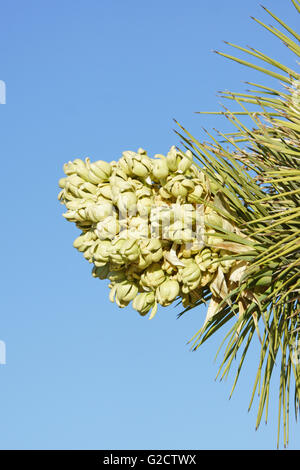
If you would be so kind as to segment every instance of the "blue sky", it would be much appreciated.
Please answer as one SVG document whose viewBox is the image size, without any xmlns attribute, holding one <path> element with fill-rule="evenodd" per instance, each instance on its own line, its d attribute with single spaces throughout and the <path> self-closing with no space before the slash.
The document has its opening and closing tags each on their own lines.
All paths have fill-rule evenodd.
<svg viewBox="0 0 300 470">
<path fill-rule="evenodd" d="M 140 317 L 131 307 L 121 309 L 109 302 L 107 282 L 92 279 L 90 265 L 71 245 L 79 231 L 62 218 L 63 207 L 57 202 L 58 184 L 64 162 L 77 158 L 117 160 L 123 150 L 147 149 L 150 155 L 167 152 L 170 146 L 180 142 L 173 130 L 175 117 L 199 138 L 204 138 L 201 127 L 227 129 L 227 124 L 220 118 L 196 115 L 194 111 L 219 109 L 218 89 L 245 90 L 244 80 L 270 82 L 257 73 L 212 54 L 213 49 L 231 52 L 222 40 L 258 47 L 295 68 L 294 58 L 248 17 L 252 14 L 270 22 L 256 0 L 241 1 L 161 0 L 142 1 L 100 0 L 12 0 L 1 4 L 0 53 L 0 79 L 6 82 L 6 105 L 0 105 L 2 172 L 2 253 L 0 339 L 6 343 L 7 363 L 0 366 L 0 449 L 272 449 L 276 446 L 277 406 L 277 389 L 271 399 L 269 423 L 255 431 L 256 408 L 247 413 L 258 357 L 254 345 L 250 354 L 250 361 L 230 402 L 228 398 L 234 375 L 225 382 L 214 381 L 219 365 L 213 360 L 222 336 L 214 338 L 193 354 L 186 343 L 202 324 L 206 309 L 198 309 L 177 320 L 180 308 L 161 308 L 153 321 Z M 296 29 L 299 21 L 289 1 L 266 0 L 265 4 Z M 291 408 L 290 449 L 299 449 L 299 428 L 295 424 Z"/>
</svg>

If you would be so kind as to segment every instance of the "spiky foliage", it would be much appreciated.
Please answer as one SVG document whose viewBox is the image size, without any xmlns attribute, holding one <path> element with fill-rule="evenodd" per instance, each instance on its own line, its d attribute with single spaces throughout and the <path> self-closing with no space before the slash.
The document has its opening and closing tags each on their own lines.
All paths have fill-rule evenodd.
<svg viewBox="0 0 300 470">
<path fill-rule="evenodd" d="M 215 183 L 219 197 L 223 202 L 220 212 L 235 223 L 247 238 L 238 242 L 247 244 L 249 252 L 233 254 L 231 258 L 247 261 L 249 266 L 242 275 L 236 288 L 228 293 L 227 297 L 220 301 L 219 310 L 192 339 L 193 348 L 196 349 L 232 319 L 237 318 L 224 338 L 225 351 L 218 375 L 225 378 L 238 356 L 239 360 L 231 394 L 235 387 L 254 335 L 258 334 L 260 345 L 260 356 L 249 408 L 252 404 L 254 396 L 258 391 L 259 401 L 256 427 L 260 424 L 264 410 L 267 421 L 271 375 L 280 367 L 279 394 L 278 435 L 279 443 L 281 419 L 283 415 L 283 433 L 284 445 L 288 444 L 288 428 L 290 396 L 293 391 L 296 418 L 299 413 L 300 393 L 299 337 L 300 323 L 300 278 L 299 274 L 300 254 L 300 78 L 297 72 L 255 49 L 246 49 L 233 44 L 227 44 L 261 61 L 259 65 L 224 53 L 218 54 L 264 73 L 279 81 L 277 89 L 250 82 L 253 89 L 243 93 L 222 92 L 222 97 L 233 101 L 240 106 L 240 110 L 234 112 L 224 107 L 223 115 L 236 127 L 232 134 L 219 134 L 218 139 L 211 135 L 208 143 L 200 142 L 179 124 L 181 129 L 178 133 L 185 147 L 191 149 L 202 169 Z M 275 36 L 296 56 L 300 56 L 300 36 L 265 7 L 266 12 L 272 16 L 279 24 L 280 29 L 265 24 L 257 19 L 253 19 Z M 230 233 L 213 226 L 223 240 L 234 241 Z M 300 13 L 300 0 L 292 0 L 295 10 Z M 246 122 L 251 119 L 251 128 Z"/>
</svg>

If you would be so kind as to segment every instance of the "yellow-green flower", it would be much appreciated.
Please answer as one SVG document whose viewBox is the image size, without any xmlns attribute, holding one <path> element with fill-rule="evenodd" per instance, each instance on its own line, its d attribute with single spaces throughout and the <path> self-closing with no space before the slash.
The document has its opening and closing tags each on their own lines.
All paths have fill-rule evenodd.
<svg viewBox="0 0 300 470">
<path fill-rule="evenodd" d="M 105 199 L 109 202 L 111 203 L 112 201 L 112 191 L 110 183 L 102 183 L 98 185 L 97 194 L 97 196 Z"/>
<path fill-rule="evenodd" d="M 177 172 L 180 173 L 186 173 L 189 169 L 191 166 L 193 162 L 193 156 L 191 151 L 189 150 L 188 150 L 184 153 L 186 154 L 180 154 L 181 158 L 180 163 L 179 161 Z"/>
<path fill-rule="evenodd" d="M 161 267 L 161 263 L 153 263 L 141 274 L 140 281 L 141 285 L 145 288 L 150 288 L 155 290 L 165 279 L 165 274 Z"/>
<path fill-rule="evenodd" d="M 169 168 L 171 172 L 185 173 L 189 170 L 193 162 L 193 158 L 192 154 L 190 150 L 187 150 L 185 154 L 183 152 L 179 151 L 176 150 L 175 146 L 172 146 L 169 151 L 166 157 L 166 160 Z"/>
<path fill-rule="evenodd" d="M 194 190 L 194 184 L 192 180 L 186 178 L 182 175 L 178 175 L 174 177 L 168 177 L 168 181 L 164 188 L 167 192 L 169 192 L 172 196 L 176 198 L 180 196 L 185 198 L 188 194 Z"/>
<path fill-rule="evenodd" d="M 89 171 L 87 165 L 87 161 L 85 162 L 80 159 L 75 159 L 74 161 L 70 161 L 64 165 L 63 169 L 65 174 L 68 175 L 76 174 L 77 175 L 86 181 L 90 181 L 89 175 Z"/>
<path fill-rule="evenodd" d="M 197 288 L 201 280 L 201 271 L 197 263 L 192 259 L 187 259 L 183 261 L 184 267 L 179 267 L 178 278 L 183 283 L 182 290 L 185 294 Z"/>
<path fill-rule="evenodd" d="M 86 259 L 91 263 L 93 262 L 94 256 L 95 253 L 97 249 L 99 244 L 99 240 L 96 240 L 95 242 L 84 251 L 84 255 L 85 259 Z"/>
<path fill-rule="evenodd" d="M 159 286 L 156 291 L 156 298 L 159 303 L 163 306 L 167 306 L 171 304 L 175 299 L 178 295 L 180 290 L 179 283 L 175 280 L 171 279 L 167 279 L 161 284 Z"/>
<path fill-rule="evenodd" d="M 204 190 L 203 185 L 196 181 L 194 181 L 194 190 L 187 195 L 187 201 L 191 203 L 199 203 L 202 201 L 204 194 Z"/>
<path fill-rule="evenodd" d="M 94 231 L 89 231 L 87 232 L 82 234 L 74 240 L 73 245 L 75 248 L 82 252 L 86 250 L 88 247 L 93 245 L 97 239 L 97 236 Z"/>
<path fill-rule="evenodd" d="M 127 280 L 120 283 L 118 283 L 116 287 L 115 298 L 117 305 L 122 308 L 128 305 L 136 296 L 138 292 L 138 288 L 136 284 L 132 281 Z"/>
<path fill-rule="evenodd" d="M 137 206 L 137 212 L 142 216 L 148 216 L 151 212 L 151 210 L 153 206 L 153 201 L 152 197 L 148 197 L 147 196 L 143 197 L 140 197 L 137 201 L 136 208 Z"/>
<path fill-rule="evenodd" d="M 112 215 L 107 217 L 102 221 L 97 224 L 96 233 L 98 237 L 102 240 L 108 239 L 112 240 L 119 232 L 120 226 L 119 222 L 116 216 Z"/>
<path fill-rule="evenodd" d="M 94 253 L 93 256 L 93 260 L 96 266 L 98 267 L 102 266 L 108 262 L 110 258 L 110 254 L 112 253 L 113 248 L 111 242 L 111 241 L 106 240 L 102 240 L 99 244 L 98 242 L 97 248 Z"/>
<path fill-rule="evenodd" d="M 219 258 L 218 254 L 212 251 L 208 248 L 204 248 L 200 253 L 195 256 L 195 260 L 197 263 L 201 271 L 204 272 L 209 271 L 207 272 L 213 273 L 218 269 L 219 263 Z"/>
<path fill-rule="evenodd" d="M 154 307 L 155 303 L 155 296 L 154 292 L 146 292 L 139 294 L 134 298 L 132 303 L 132 307 L 140 313 L 140 315 L 146 315 L 150 310 L 150 309 Z"/>
<path fill-rule="evenodd" d="M 150 158 L 145 154 L 141 154 L 130 151 L 124 151 L 123 156 L 124 160 L 130 173 L 129 174 L 137 176 L 141 178 L 146 178 L 150 173 L 152 169 L 152 162 Z"/>
<path fill-rule="evenodd" d="M 121 193 L 133 191 L 133 187 L 125 173 L 119 169 L 114 172 L 113 173 L 109 180 L 111 189 L 111 195 L 113 203 L 116 203 Z"/>
<path fill-rule="evenodd" d="M 124 244 L 125 240 L 121 238 L 117 238 L 119 239 L 114 239 L 111 244 L 111 249 L 110 258 L 112 262 L 119 265 L 123 265 L 125 262 L 125 260 L 122 254 L 121 255 L 122 248 Z"/>
<path fill-rule="evenodd" d="M 110 163 L 100 160 L 89 164 L 89 169 L 90 173 L 89 174 L 93 176 L 97 181 L 98 178 L 98 183 L 105 182 L 109 181 L 109 180 L 112 170 Z"/>
<path fill-rule="evenodd" d="M 167 161 L 163 155 L 155 155 L 158 159 L 153 162 L 153 165 L 152 174 L 155 180 L 161 180 L 166 179 L 169 173 L 169 169 L 168 166 Z"/>
<path fill-rule="evenodd" d="M 132 215 L 136 214 L 137 210 L 137 201 L 136 194 L 133 192 L 129 191 L 120 194 L 117 201 L 117 206 L 120 212 L 124 215 Z"/>
<path fill-rule="evenodd" d="M 136 261 L 139 256 L 140 252 L 139 245 L 138 247 L 138 242 L 134 239 L 124 239 L 122 244 L 120 246 L 120 254 L 124 261 L 129 263 L 132 262 Z"/>
<path fill-rule="evenodd" d="M 163 251 L 161 243 L 159 239 L 151 238 L 152 239 L 142 240 L 141 239 L 140 246 L 141 253 L 139 261 L 139 266 L 142 267 L 146 268 L 147 267 L 151 264 L 160 261 L 163 255 Z"/>
<path fill-rule="evenodd" d="M 166 227 L 163 233 L 164 238 L 171 240 L 178 243 L 183 243 L 192 241 L 194 237 L 193 231 L 191 227 L 192 226 L 188 226 L 183 222 L 179 220 L 178 220 L 172 224 L 168 227 Z"/>
<path fill-rule="evenodd" d="M 181 159 L 179 154 L 178 154 L 175 146 L 172 146 L 169 151 L 166 157 L 166 160 L 170 171 L 175 172 L 177 169 Z"/>
<path fill-rule="evenodd" d="M 108 202 L 102 202 L 98 203 L 92 203 L 88 204 L 85 210 L 85 217 L 95 223 L 103 221 L 108 217 L 112 215 L 114 209 L 112 204 Z"/>
</svg>

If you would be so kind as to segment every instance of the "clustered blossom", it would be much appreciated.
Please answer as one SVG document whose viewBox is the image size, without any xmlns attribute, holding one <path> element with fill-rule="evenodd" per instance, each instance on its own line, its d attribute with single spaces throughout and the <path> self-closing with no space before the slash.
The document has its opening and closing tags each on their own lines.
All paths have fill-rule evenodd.
<svg viewBox="0 0 300 470">
<path fill-rule="evenodd" d="M 212 226 L 235 231 L 235 227 L 213 210 L 213 185 L 208 178 L 193 162 L 192 154 L 189 150 L 183 153 L 173 146 L 166 156 L 159 154 L 150 159 L 145 150 L 125 151 L 117 162 L 97 161 L 91 164 L 90 159 L 77 159 L 64 165 L 65 178 L 60 179 L 59 185 L 62 189 L 58 199 L 68 208 L 63 217 L 76 224 L 82 234 L 74 241 L 74 245 L 93 266 L 92 276 L 102 279 L 110 279 L 110 300 L 116 302 L 119 307 L 125 307 L 130 303 L 142 315 L 150 314 L 151 319 L 156 312 L 158 304 L 166 306 L 179 299 L 185 308 L 192 306 L 203 298 L 203 292 L 209 290 L 215 299 L 223 297 L 237 264 L 235 260 L 226 260 L 227 250 L 221 236 Z"/>
</svg>

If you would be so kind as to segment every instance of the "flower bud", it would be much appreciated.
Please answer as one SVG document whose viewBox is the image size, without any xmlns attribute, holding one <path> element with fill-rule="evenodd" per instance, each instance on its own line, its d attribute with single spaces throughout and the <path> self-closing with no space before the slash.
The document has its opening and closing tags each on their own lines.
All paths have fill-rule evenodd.
<svg viewBox="0 0 300 470">
<path fill-rule="evenodd" d="M 180 196 L 185 198 L 188 194 L 194 190 L 194 183 L 190 180 L 185 178 L 184 176 L 179 175 L 174 177 L 168 178 L 168 182 L 165 186 L 165 190 L 167 190 L 172 196 L 176 198 Z"/>
<path fill-rule="evenodd" d="M 131 173 L 131 171 L 125 158 L 122 156 L 118 161 L 117 165 L 119 169 L 121 169 L 128 177 Z"/>
<path fill-rule="evenodd" d="M 75 159 L 74 162 L 70 161 L 64 164 L 63 166 L 63 170 L 66 175 L 70 175 L 75 174 L 77 173 L 76 168 L 76 162 L 78 165 L 78 160 L 80 159 Z"/>
<path fill-rule="evenodd" d="M 138 292 L 138 288 L 136 284 L 134 282 L 130 281 L 124 281 L 118 284 L 117 283 L 116 291 L 116 295 L 115 299 L 118 306 L 122 308 L 128 305 L 130 301 L 134 299 L 136 296 Z"/>
<path fill-rule="evenodd" d="M 188 194 L 187 198 L 188 202 L 193 203 L 199 203 L 202 201 L 204 192 L 203 187 L 201 184 L 196 184 L 194 190 Z"/>
<path fill-rule="evenodd" d="M 177 168 L 178 173 L 185 173 L 191 166 L 193 162 L 193 156 L 191 151 L 189 150 L 188 150 L 184 153 L 186 154 L 182 154 L 182 157 L 178 165 L 178 170 Z"/>
<path fill-rule="evenodd" d="M 169 151 L 166 157 L 166 159 L 169 169 L 173 172 L 175 172 L 177 170 L 180 160 L 180 156 L 179 156 L 175 147 L 176 146 L 172 146 Z"/>
<path fill-rule="evenodd" d="M 65 186 L 65 190 L 68 192 L 71 192 L 74 196 L 78 197 L 78 191 L 80 187 L 85 181 L 74 173 L 66 178 Z"/>
<path fill-rule="evenodd" d="M 202 272 L 206 272 L 207 271 L 213 273 L 218 269 L 219 263 L 218 258 L 219 258 L 217 253 L 213 252 L 208 248 L 204 248 L 200 253 L 195 256 L 195 260 L 199 267 Z"/>
<path fill-rule="evenodd" d="M 200 282 L 201 278 L 201 272 L 199 267 L 196 262 L 192 259 L 188 259 L 183 261 L 185 267 L 179 268 L 179 274 L 178 272 L 179 279 L 183 284 L 183 285 L 182 289 L 184 293 L 187 293 L 197 288 Z"/>
<path fill-rule="evenodd" d="M 113 249 L 112 246 L 111 242 L 107 240 L 103 240 L 98 244 L 97 248 L 94 253 L 93 258 L 94 262 L 96 266 L 102 266 L 108 262 L 110 258 L 110 255 Z"/>
<path fill-rule="evenodd" d="M 102 221 L 97 224 L 96 233 L 98 237 L 102 240 L 108 239 L 112 240 L 119 232 L 119 228 L 120 228 L 118 219 L 114 216 L 108 216 Z"/>
<path fill-rule="evenodd" d="M 91 264 L 92 263 L 94 258 L 94 254 L 98 247 L 99 241 L 100 240 L 96 240 L 95 242 L 84 251 L 84 258 L 88 260 Z"/>
<path fill-rule="evenodd" d="M 101 196 L 100 197 L 105 199 L 109 202 L 113 201 L 112 200 L 112 190 L 110 184 L 111 183 L 102 183 L 98 185 L 97 196 Z"/>
<path fill-rule="evenodd" d="M 157 181 L 164 179 L 168 176 L 169 172 L 169 170 L 167 162 L 164 156 L 160 156 L 163 157 L 159 159 L 154 161 L 153 164 L 152 174 L 155 180 L 159 180 Z"/>
<path fill-rule="evenodd" d="M 172 197 L 172 193 L 171 195 L 164 187 L 161 187 L 159 190 L 159 196 L 160 194 L 161 198 L 166 199 L 170 199 Z"/>
<path fill-rule="evenodd" d="M 175 280 L 167 279 L 161 284 L 159 286 L 156 291 L 156 297 L 158 302 L 163 306 L 167 306 L 171 304 L 179 294 L 179 283 Z"/>
<path fill-rule="evenodd" d="M 209 288 L 213 295 L 224 297 L 226 282 L 233 282 L 236 266 L 235 260 L 219 260 L 229 252 L 221 249 L 223 231 L 236 233 L 237 228 L 217 213 L 218 202 L 212 200 L 208 177 L 193 164 L 193 154 L 189 151 L 183 153 L 172 146 L 166 157 L 157 154 L 153 161 L 142 148 L 135 152 L 125 151 L 119 161 L 109 163 L 102 161 L 91 163 L 88 158 L 66 163 L 64 169 L 67 176 L 59 181 L 60 191 L 58 198 L 68 208 L 64 218 L 75 223 L 83 232 L 74 242 L 74 247 L 78 249 L 90 263 L 94 264 L 92 275 L 101 279 L 107 278 L 111 281 L 109 298 L 123 308 L 133 299 L 133 308 L 143 315 L 151 311 L 149 318 L 153 317 L 157 309 L 158 302 L 164 306 L 170 305 L 180 294 L 184 308 L 195 305 L 203 299 L 202 289 L 205 288 L 205 297 Z M 215 205 L 216 210 L 209 208 Z"/>
<path fill-rule="evenodd" d="M 93 176 L 97 177 L 99 183 L 104 182 L 108 182 L 112 171 L 112 167 L 111 167 L 110 163 L 100 160 L 93 163 L 89 164 L 89 169 Z"/>
<path fill-rule="evenodd" d="M 97 186 L 89 182 L 85 182 L 79 186 L 79 193 L 81 196 L 82 197 L 86 197 L 87 193 L 89 193 L 93 195 L 96 195 L 97 191 Z"/>
<path fill-rule="evenodd" d="M 155 297 L 154 292 L 146 292 L 138 295 L 134 298 L 132 303 L 132 307 L 140 313 L 140 315 L 146 315 L 149 311 L 150 309 L 154 307 L 155 303 Z"/>
<path fill-rule="evenodd" d="M 100 222 L 106 219 L 107 217 L 112 215 L 113 209 L 113 205 L 107 202 L 103 203 L 103 202 L 99 204 L 89 204 L 86 208 L 85 210 L 86 218 L 90 220 L 95 223 Z"/>
<path fill-rule="evenodd" d="M 168 227 L 166 229 L 163 233 L 164 238 L 171 240 L 177 243 L 183 243 L 188 242 L 193 240 L 194 235 L 191 226 L 189 226 L 183 222 L 179 220 L 178 220 L 172 224 Z"/>
<path fill-rule="evenodd" d="M 126 181 L 121 178 L 114 176 L 110 178 L 111 193 L 112 203 L 117 204 L 119 198 L 122 193 L 129 192 L 133 191 L 132 185 L 126 179 Z"/>
<path fill-rule="evenodd" d="M 111 246 L 110 258 L 112 262 L 119 265 L 123 265 L 125 262 L 125 261 L 121 253 L 122 248 L 124 244 L 125 240 L 121 238 L 119 238 L 112 241 Z"/>
<path fill-rule="evenodd" d="M 59 181 L 59 187 L 61 188 L 65 188 L 66 183 L 67 179 L 66 177 L 62 177 L 64 178 L 60 178 Z"/>
<path fill-rule="evenodd" d="M 121 245 L 119 250 L 122 257 L 125 262 L 134 262 L 139 256 L 140 252 L 138 244 L 136 240 L 132 239 L 125 239 Z"/>
<path fill-rule="evenodd" d="M 145 239 L 145 238 L 149 238 L 149 228 L 148 221 L 146 217 L 142 217 L 136 216 L 138 217 L 131 217 L 131 218 L 127 224 L 127 226 L 128 230 L 124 229 L 124 238 L 132 238 L 136 240 Z M 123 233 L 122 231 L 122 235 L 123 237 Z"/>
<path fill-rule="evenodd" d="M 151 260 L 149 264 L 160 261 L 163 255 L 163 252 L 161 243 L 159 239 L 158 239 L 153 238 L 145 240 L 141 240 L 140 244 L 140 248 L 142 257 Z"/>
<path fill-rule="evenodd" d="M 86 207 L 90 202 L 88 202 L 84 199 L 78 199 L 76 198 L 65 202 L 65 206 L 66 206 L 68 210 L 73 211 L 73 210 L 76 211 L 80 209 L 85 209 Z"/>
<path fill-rule="evenodd" d="M 142 216 L 148 216 L 151 212 L 152 206 L 153 208 L 153 201 L 152 197 L 142 197 L 137 200 L 137 209 L 138 213 Z"/>
<path fill-rule="evenodd" d="M 176 269 L 173 264 L 172 264 L 166 259 L 164 259 L 162 264 L 161 266 L 163 270 L 166 274 L 171 275 L 176 271 Z"/>
<path fill-rule="evenodd" d="M 179 220 L 183 222 L 185 224 L 192 224 L 196 219 L 196 214 L 194 206 L 191 204 L 181 204 L 175 203 L 177 204 L 172 204 L 170 207 L 172 211 L 173 215 L 173 217 L 172 221 Z"/>
<path fill-rule="evenodd" d="M 78 211 L 70 211 L 68 210 L 67 212 L 63 214 L 63 217 L 67 220 L 71 222 L 79 222 L 84 220 L 84 218 L 80 215 Z"/>
<path fill-rule="evenodd" d="M 64 165 L 64 172 L 66 175 L 70 175 L 75 174 L 77 175 L 86 181 L 89 181 L 89 171 L 86 163 L 80 159 L 75 159 L 74 162 L 70 161 Z"/>
<path fill-rule="evenodd" d="M 117 201 L 117 206 L 120 212 L 124 215 L 132 215 L 136 214 L 137 210 L 137 201 L 136 196 L 134 192 L 129 192 L 129 191 L 120 194 Z"/>
<path fill-rule="evenodd" d="M 74 240 L 73 244 L 74 248 L 78 249 L 81 252 L 85 251 L 89 246 L 92 246 L 97 239 L 97 235 L 92 231 L 88 231 L 88 232 L 82 234 Z"/>
<path fill-rule="evenodd" d="M 151 160 L 147 155 L 143 154 L 138 154 L 134 152 L 130 151 L 125 151 L 127 152 L 123 152 L 123 157 L 132 175 L 139 176 L 137 177 L 145 178 L 149 175 L 152 168 L 152 164 Z"/>
<path fill-rule="evenodd" d="M 209 260 L 210 262 L 211 254 L 211 250 L 208 248 L 203 248 L 200 253 L 195 256 L 195 260 L 199 266 L 202 271 L 206 271 L 208 265 L 204 264 L 204 261 Z"/>
<path fill-rule="evenodd" d="M 141 285 L 145 288 L 150 288 L 155 290 L 165 279 L 165 274 L 163 270 L 161 269 L 161 265 L 158 263 L 153 263 L 145 270 L 141 276 L 140 281 Z"/>
</svg>

